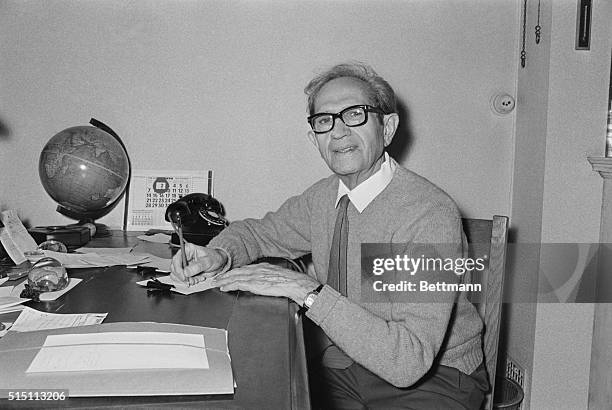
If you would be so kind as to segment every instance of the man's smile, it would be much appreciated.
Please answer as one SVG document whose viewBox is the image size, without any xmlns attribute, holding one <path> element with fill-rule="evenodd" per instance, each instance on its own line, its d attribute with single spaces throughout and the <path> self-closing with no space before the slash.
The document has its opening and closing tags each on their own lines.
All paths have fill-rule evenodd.
<svg viewBox="0 0 612 410">
<path fill-rule="evenodd" d="M 351 152 L 357 149 L 357 146 L 355 145 L 351 145 L 349 146 L 332 148 L 332 152 L 342 154 Z"/>
</svg>

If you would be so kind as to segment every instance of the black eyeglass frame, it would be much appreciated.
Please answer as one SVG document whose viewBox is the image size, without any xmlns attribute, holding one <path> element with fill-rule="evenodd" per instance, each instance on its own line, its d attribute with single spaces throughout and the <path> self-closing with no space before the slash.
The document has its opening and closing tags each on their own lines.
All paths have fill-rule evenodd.
<svg viewBox="0 0 612 410">
<path fill-rule="evenodd" d="M 318 113 L 308 116 L 307 120 L 311 127 L 314 133 L 319 134 L 330 132 L 335 126 L 335 122 L 338 117 L 346 126 L 351 127 L 355 127 L 363 125 L 368 122 L 368 112 L 373 112 L 378 113 L 383 115 L 385 114 L 383 110 L 377 107 L 372 106 L 363 104 L 356 105 L 350 106 L 337 113 Z M 363 109 L 365 113 L 363 122 L 358 124 L 350 125 L 345 122 L 343 118 L 344 113 L 355 108 L 359 108 Z M 328 115 L 332 117 L 331 127 L 326 131 L 316 131 L 314 127 L 314 119 L 321 116 L 326 116 Z"/>
</svg>

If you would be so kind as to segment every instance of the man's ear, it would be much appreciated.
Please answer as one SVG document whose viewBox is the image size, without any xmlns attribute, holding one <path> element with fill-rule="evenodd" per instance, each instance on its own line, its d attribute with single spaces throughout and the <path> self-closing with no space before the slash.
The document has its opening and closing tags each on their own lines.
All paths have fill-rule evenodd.
<svg viewBox="0 0 612 410">
<path fill-rule="evenodd" d="M 384 146 L 387 147 L 391 142 L 396 132 L 399 125 L 399 117 L 397 113 L 393 113 L 384 115 L 383 120 L 383 124 Z"/>
<path fill-rule="evenodd" d="M 315 134 L 311 129 L 307 134 L 310 141 L 318 150 L 319 147 L 318 140 Z"/>
</svg>

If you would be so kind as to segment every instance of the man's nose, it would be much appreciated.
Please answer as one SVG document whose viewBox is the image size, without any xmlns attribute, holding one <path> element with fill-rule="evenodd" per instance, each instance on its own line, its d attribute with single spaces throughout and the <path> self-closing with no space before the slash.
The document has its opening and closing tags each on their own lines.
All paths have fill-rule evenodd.
<svg viewBox="0 0 612 410">
<path fill-rule="evenodd" d="M 332 129 L 330 134 L 332 138 L 339 139 L 350 134 L 351 130 L 350 129 L 344 122 L 341 118 L 335 118 L 334 125 Z"/>
</svg>

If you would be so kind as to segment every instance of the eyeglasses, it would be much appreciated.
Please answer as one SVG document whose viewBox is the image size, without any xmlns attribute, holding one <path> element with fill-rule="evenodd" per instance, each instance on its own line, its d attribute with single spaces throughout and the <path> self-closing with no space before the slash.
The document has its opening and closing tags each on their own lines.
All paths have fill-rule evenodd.
<svg viewBox="0 0 612 410">
<path fill-rule="evenodd" d="M 341 119 L 346 126 L 351 127 L 359 126 L 365 124 L 368 120 L 368 112 L 373 112 L 381 114 L 385 113 L 379 108 L 367 105 L 354 105 L 344 109 L 338 113 L 319 113 L 311 115 L 307 119 L 314 132 L 318 134 L 328 132 L 334 128 L 336 118 Z"/>
</svg>

